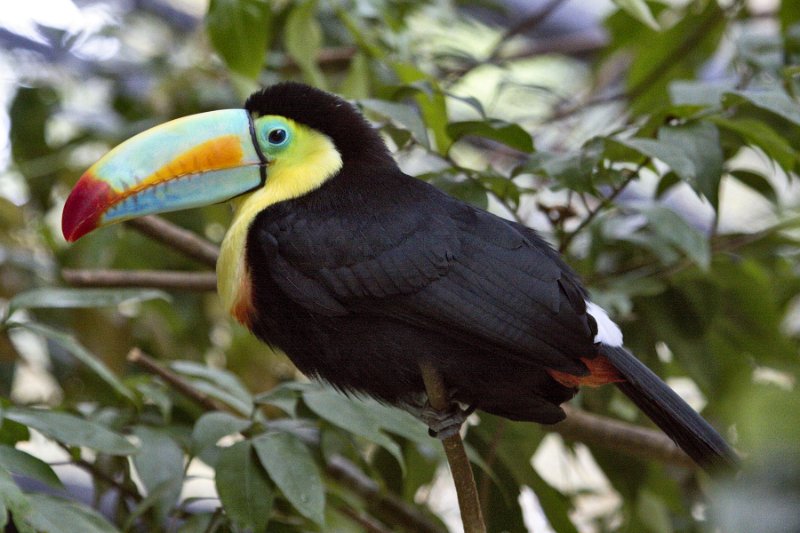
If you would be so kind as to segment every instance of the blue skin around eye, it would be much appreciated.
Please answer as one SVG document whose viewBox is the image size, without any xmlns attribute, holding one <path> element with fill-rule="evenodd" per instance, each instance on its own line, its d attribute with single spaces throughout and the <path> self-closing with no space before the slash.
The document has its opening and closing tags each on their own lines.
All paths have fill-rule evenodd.
<svg viewBox="0 0 800 533">
<path fill-rule="evenodd" d="M 274 119 L 264 122 L 263 124 L 259 124 L 260 136 L 266 146 L 265 150 L 269 148 L 281 148 L 287 145 L 291 138 L 291 133 L 287 124 L 280 120 Z M 270 140 L 271 134 L 277 130 L 283 130 L 285 134 L 285 138 L 281 142 L 275 143 Z"/>
</svg>

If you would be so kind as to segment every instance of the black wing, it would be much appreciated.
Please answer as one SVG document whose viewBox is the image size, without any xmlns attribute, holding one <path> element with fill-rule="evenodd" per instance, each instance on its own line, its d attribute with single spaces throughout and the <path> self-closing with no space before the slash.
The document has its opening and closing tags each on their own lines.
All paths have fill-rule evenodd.
<svg viewBox="0 0 800 533">
<path fill-rule="evenodd" d="M 331 317 L 357 313 L 369 316 L 385 316 L 478 345 L 489 351 L 580 376 L 587 371 L 578 358 L 593 356 L 594 321 L 586 315 L 585 293 L 574 275 L 554 251 L 531 230 L 460 202 L 413 178 L 404 176 L 392 184 L 395 190 L 383 190 L 379 200 L 352 189 L 338 198 L 347 198 L 346 204 L 334 207 L 315 205 L 313 197 L 288 203 L 259 216 L 254 228 L 269 264 L 270 275 L 289 297 L 310 311 Z"/>
</svg>

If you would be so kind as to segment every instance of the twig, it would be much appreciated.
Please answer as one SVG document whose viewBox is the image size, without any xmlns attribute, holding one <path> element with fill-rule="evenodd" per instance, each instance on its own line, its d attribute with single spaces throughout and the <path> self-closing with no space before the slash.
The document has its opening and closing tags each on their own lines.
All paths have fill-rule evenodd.
<svg viewBox="0 0 800 533">
<path fill-rule="evenodd" d="M 71 285 L 81 287 L 142 287 L 194 291 L 200 292 L 216 290 L 216 275 L 212 272 L 195 272 L 140 270 L 131 271 L 127 270 L 95 269 L 83 270 L 64 269 L 61 274 L 65 281 Z"/>
<path fill-rule="evenodd" d="M 456 433 L 442 441 L 444 449 L 451 471 L 455 486 L 465 533 L 485 533 L 486 530 L 474 477 L 460 434 Z M 430 405 L 436 410 L 443 411 L 447 409 L 449 402 L 445 385 L 442 376 L 430 363 L 423 361 L 420 366 L 425 387 Z"/>
<path fill-rule="evenodd" d="M 82 458 L 82 457 L 69 460 L 65 464 L 75 465 L 84 470 L 91 475 L 113 487 L 122 494 L 132 499 L 138 504 L 143 498 L 137 491 L 112 477 L 107 473 L 98 468 L 97 465 Z M 55 443 L 66 452 L 70 458 L 73 454 L 69 447 L 61 441 L 56 440 Z M 51 467 L 57 463 L 50 463 Z"/>
<path fill-rule="evenodd" d="M 391 517 L 391 521 L 409 530 L 421 533 L 442 533 L 441 529 L 422 513 L 391 494 L 382 493 L 378 484 L 372 479 L 364 474 L 350 461 L 339 455 L 332 455 L 328 461 L 325 472 L 333 479 L 341 482 L 364 499 L 368 505 L 370 510 L 379 515 Z"/>
<path fill-rule="evenodd" d="M 359 512 L 346 504 L 342 504 L 337 508 L 341 513 L 349 518 L 354 522 L 361 527 L 363 532 L 370 533 L 393 533 L 388 529 L 372 517 Z"/>
<path fill-rule="evenodd" d="M 196 389 L 182 378 L 173 372 L 161 366 L 138 348 L 133 348 L 127 355 L 128 361 L 141 367 L 148 372 L 161 378 L 168 384 L 181 394 L 190 399 L 208 411 L 217 411 L 234 412 L 229 407 L 206 394 Z"/>
<path fill-rule="evenodd" d="M 498 60 L 503 44 L 513 37 L 523 33 L 532 31 L 548 18 L 560 5 L 564 3 L 564 0 L 552 0 L 535 13 L 521 20 L 507 29 L 501 37 L 490 55 L 489 61 Z"/>
<path fill-rule="evenodd" d="M 186 255 L 197 260 L 202 263 L 214 268 L 219 254 L 219 248 L 211 243 L 192 232 L 175 225 L 159 217 L 151 215 L 127 221 L 126 223 L 138 231 L 152 238 L 177 249 Z"/>
<path fill-rule="evenodd" d="M 634 100 L 643 94 L 681 61 L 708 33 L 725 20 L 724 16 L 709 16 L 677 47 L 652 68 L 646 76 L 627 90 L 610 95 L 595 98 L 555 112 L 546 122 L 551 122 L 564 119 L 588 108 L 625 99 Z"/>
<path fill-rule="evenodd" d="M 649 460 L 654 460 L 689 468 L 696 469 L 697 465 L 668 437 L 663 433 L 613 419 L 588 413 L 566 405 L 562 408 L 567 412 L 567 419 L 552 426 L 542 426 L 546 429 L 554 431 L 567 438 L 621 452 Z"/>
<path fill-rule="evenodd" d="M 590 224 L 603 209 L 614 201 L 625 189 L 632 181 L 638 177 L 641 170 L 651 161 L 651 157 L 647 157 L 633 170 L 630 173 L 623 182 L 613 188 L 612 193 L 602 199 L 598 206 L 585 217 L 575 230 L 565 235 L 559 246 L 559 252 L 564 253 L 568 248 L 572 241 L 577 235 L 581 231 Z"/>
</svg>

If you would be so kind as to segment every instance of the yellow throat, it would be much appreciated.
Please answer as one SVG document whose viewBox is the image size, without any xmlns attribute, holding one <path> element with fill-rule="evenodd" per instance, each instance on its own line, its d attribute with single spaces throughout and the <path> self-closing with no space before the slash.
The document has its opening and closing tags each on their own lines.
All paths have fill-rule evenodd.
<svg viewBox="0 0 800 533">
<path fill-rule="evenodd" d="M 291 123 L 295 142 L 283 152 L 269 159 L 266 184 L 261 188 L 233 200 L 234 214 L 232 223 L 221 245 L 221 250 L 216 269 L 218 292 L 224 307 L 241 323 L 249 327 L 253 309 L 250 273 L 246 260 L 246 249 L 247 236 L 251 225 L 260 212 L 277 203 L 299 197 L 316 189 L 338 172 L 342 166 L 342 158 L 329 137 L 316 131 L 296 123 Z"/>
</svg>

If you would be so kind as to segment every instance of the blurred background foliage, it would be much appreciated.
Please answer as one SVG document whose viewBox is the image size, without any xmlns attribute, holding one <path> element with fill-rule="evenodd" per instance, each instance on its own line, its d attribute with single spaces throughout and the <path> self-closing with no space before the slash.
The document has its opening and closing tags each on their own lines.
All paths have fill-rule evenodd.
<svg viewBox="0 0 800 533">
<path fill-rule="evenodd" d="M 351 98 L 383 132 L 405 171 L 468 201 L 539 229 L 583 276 L 596 299 L 620 322 L 628 346 L 717 426 L 746 456 L 741 478 L 715 483 L 696 472 L 562 439 L 537 425 L 510 423 L 479 414 L 467 431 L 490 531 L 800 531 L 800 397 L 797 393 L 800 299 L 798 171 L 800 167 L 800 3 L 787 0 L 569 1 L 281 0 L 40 0 L 3 7 L 0 17 L 0 136 L 0 303 L 0 525 L 12 517 L 20 531 L 440 531 L 459 524 L 438 444 L 402 412 L 349 400 L 303 381 L 283 355 L 272 352 L 226 316 L 213 291 L 67 288 L 61 269 L 208 271 L 206 266 L 125 226 L 111 227 L 68 247 L 59 230 L 62 202 L 82 171 L 107 150 L 135 133 L 175 117 L 212 109 L 239 107 L 252 89 L 286 79 L 301 80 Z M 229 220 L 229 207 L 220 205 L 168 215 L 167 219 L 218 244 Z M 648 426 L 616 389 L 584 390 L 573 403 L 588 411 Z M 167 378 L 125 359 L 134 346 L 156 357 Z M 169 376 L 183 378 L 206 402 L 179 393 Z"/>
</svg>

